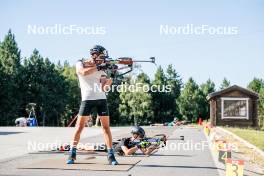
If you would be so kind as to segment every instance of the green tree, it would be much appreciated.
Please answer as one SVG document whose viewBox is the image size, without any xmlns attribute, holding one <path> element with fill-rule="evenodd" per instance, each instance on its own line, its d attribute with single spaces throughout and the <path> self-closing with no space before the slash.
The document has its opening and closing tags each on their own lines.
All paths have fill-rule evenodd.
<svg viewBox="0 0 264 176">
<path fill-rule="evenodd" d="M 37 115 L 38 121 L 40 125 L 44 125 L 57 126 L 61 124 L 61 118 L 64 111 L 67 100 L 67 86 L 63 76 L 61 75 L 59 71 L 54 64 L 50 62 L 48 58 L 44 59 L 39 53 L 36 49 L 35 49 L 29 59 L 26 59 L 24 63 L 23 73 L 23 77 L 22 77 L 24 85 L 24 105 L 29 104 L 27 103 L 33 102 L 37 104 Z"/>
<path fill-rule="evenodd" d="M 249 89 L 257 93 L 259 93 L 262 87 L 264 87 L 264 80 L 263 79 L 255 78 L 248 84 L 247 88 L 248 86 L 248 90 Z"/>
<path fill-rule="evenodd" d="M 139 74 L 138 75 L 136 79 L 137 79 L 137 82 L 148 84 L 150 84 L 150 79 L 148 75 L 145 73 L 143 72 Z"/>
<path fill-rule="evenodd" d="M 119 97 L 120 101 L 119 105 L 119 109 L 118 110 L 120 114 L 120 118 L 119 123 L 122 124 L 129 124 L 133 123 L 133 120 L 131 114 L 131 110 L 128 103 L 129 101 L 132 97 L 132 93 L 124 90 L 120 92 Z M 130 85 L 127 83 L 123 84 L 122 83 L 122 87 L 125 87 Z"/>
<path fill-rule="evenodd" d="M 110 120 L 111 124 L 118 125 L 122 124 L 122 119 L 120 118 L 119 105 L 121 100 L 120 99 L 120 92 L 119 92 L 115 89 L 113 89 L 107 93 L 107 99 L 109 111 L 110 116 Z M 122 81 L 123 80 L 115 79 L 114 79 L 112 88 L 113 87 L 121 85 Z"/>
<path fill-rule="evenodd" d="M 150 121 L 153 116 L 151 105 L 151 94 L 147 91 L 142 88 L 145 86 L 149 86 L 149 84 L 147 83 L 149 79 L 146 74 L 142 73 L 140 74 L 139 74 L 136 80 L 131 80 L 130 84 L 126 84 L 125 86 L 139 86 L 134 90 L 136 91 L 124 91 L 120 93 L 120 100 L 119 111 L 121 116 L 123 120 L 121 121 L 125 122 L 124 121 L 130 124 L 132 123 L 135 125 L 140 125 L 149 124 Z"/>
<path fill-rule="evenodd" d="M 0 98 L 1 96 L 0 103 L 0 115 L 1 113 L 0 122 L 0 126 L 4 125 L 8 125 L 9 122 L 8 121 L 9 117 L 8 119 L 8 114 L 5 112 L 9 111 L 8 106 L 7 108 L 6 103 L 10 103 L 8 101 L 8 97 L 10 96 L 6 96 L 9 94 L 6 94 L 6 89 L 7 91 L 6 86 L 7 88 L 6 83 L 6 74 L 4 72 L 2 64 L 0 62 Z"/>
<path fill-rule="evenodd" d="M 199 105 L 200 118 L 201 117 L 204 119 L 208 119 L 210 116 L 210 107 L 209 103 L 207 99 L 208 94 L 213 93 L 211 92 L 215 92 L 215 86 L 214 82 L 212 82 L 209 78 L 206 83 L 202 84 L 201 84 L 200 88 L 201 96 L 202 98 L 200 104 L 199 102 L 200 107 Z"/>
<path fill-rule="evenodd" d="M 166 86 L 170 86 L 171 87 L 171 91 L 170 91 L 165 94 L 166 95 L 165 100 L 166 98 L 166 104 L 168 104 L 164 107 L 167 115 L 166 120 L 167 121 L 171 121 L 175 118 L 173 117 L 180 117 L 179 109 L 177 105 L 176 101 L 180 95 L 182 86 L 182 80 L 179 75 L 176 71 L 171 64 L 169 65 L 168 66 L 166 72 Z"/>
<path fill-rule="evenodd" d="M 0 112 L 1 116 L 0 125 L 14 125 L 14 121 L 17 117 L 19 114 L 20 107 L 21 101 L 21 92 L 16 90 L 19 90 L 21 81 L 20 78 L 20 72 L 21 68 L 20 61 L 21 60 L 20 51 L 15 40 L 15 38 L 14 34 L 12 34 L 11 30 L 9 30 L 7 35 L 5 36 L 4 41 L 0 43 L 0 72 L 1 76 L 0 81 L 0 88 L 1 86 L 0 94 L 1 98 L 0 99 Z"/>
<path fill-rule="evenodd" d="M 259 92 L 259 111 L 260 115 L 259 113 L 260 119 L 260 125 L 262 128 L 263 131 L 264 129 L 264 87 L 261 87 L 260 91 Z"/>
<path fill-rule="evenodd" d="M 220 87 L 220 90 L 222 90 L 226 88 L 230 87 L 230 81 L 229 81 L 225 78 L 224 78 L 222 83 Z"/>
<path fill-rule="evenodd" d="M 258 111 L 259 114 L 258 114 L 260 118 L 260 127 L 261 125 L 264 130 L 264 119 L 263 121 L 264 117 L 264 80 L 259 78 L 255 78 L 249 83 L 248 88 L 249 89 L 259 94 Z"/>
<path fill-rule="evenodd" d="M 170 63 L 167 68 L 165 74 L 161 67 L 158 67 L 158 68 L 155 74 L 155 78 L 152 83 L 153 86 L 158 86 L 160 91 L 152 92 L 152 104 L 154 115 L 154 119 L 153 123 L 155 122 L 162 123 L 171 121 L 176 117 L 180 117 L 179 109 L 177 103 L 176 105 L 176 100 L 180 95 L 181 90 L 182 86 L 182 80 L 179 75 Z"/>
<path fill-rule="evenodd" d="M 61 66 L 60 61 L 57 65 L 57 68 L 62 76 L 64 77 L 66 88 L 65 90 L 66 94 L 66 98 L 65 96 L 66 103 L 65 110 L 62 117 L 61 122 L 63 125 L 64 126 L 68 125 L 70 119 L 77 115 L 79 108 L 81 100 L 81 95 L 75 68 L 75 66 L 71 66 L 67 61 L 65 61 L 63 66 Z"/>
<path fill-rule="evenodd" d="M 164 123 L 166 119 L 167 115 L 165 108 L 168 104 L 167 105 L 166 98 L 167 98 L 166 93 L 162 90 L 165 90 L 164 86 L 166 85 L 166 77 L 164 72 L 161 66 L 159 66 L 155 74 L 155 77 L 152 83 L 152 87 L 154 84 L 157 88 L 158 89 L 154 91 L 156 92 L 151 92 L 152 100 L 152 105 L 154 116 L 154 123 Z"/>
<path fill-rule="evenodd" d="M 184 84 L 184 89 L 183 89 L 179 98 L 177 101 L 178 107 L 179 105 L 180 112 L 185 120 L 192 121 L 192 122 L 196 121 L 200 114 L 200 108 L 199 110 L 201 100 L 203 97 L 201 96 L 201 92 L 198 85 L 195 82 L 191 77 L 185 85 Z"/>
</svg>

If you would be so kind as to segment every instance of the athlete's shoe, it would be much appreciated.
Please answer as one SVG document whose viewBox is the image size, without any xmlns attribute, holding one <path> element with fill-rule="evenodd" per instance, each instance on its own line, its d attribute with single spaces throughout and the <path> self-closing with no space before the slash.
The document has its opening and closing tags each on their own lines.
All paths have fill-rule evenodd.
<svg viewBox="0 0 264 176">
<path fill-rule="evenodd" d="M 72 148 L 70 151 L 68 159 L 66 163 L 69 164 L 74 164 L 74 162 L 76 159 L 76 148 Z"/>
<path fill-rule="evenodd" d="M 115 158 L 114 153 L 109 153 L 107 157 L 108 159 L 109 165 L 118 165 L 118 163 Z"/>
</svg>

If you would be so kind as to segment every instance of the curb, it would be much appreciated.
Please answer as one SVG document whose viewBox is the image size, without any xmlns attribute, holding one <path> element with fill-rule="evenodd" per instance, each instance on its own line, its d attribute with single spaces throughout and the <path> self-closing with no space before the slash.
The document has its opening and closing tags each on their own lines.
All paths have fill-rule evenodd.
<svg viewBox="0 0 264 176">
<path fill-rule="evenodd" d="M 212 148 L 209 148 L 210 153 L 214 163 L 217 168 L 218 175 L 221 176 L 223 176 L 227 175 L 225 173 L 225 166 L 223 166 L 219 161 L 218 163 L 218 159 L 217 154 L 216 156 L 214 152 L 213 154 Z M 212 141 L 210 140 L 209 136 L 208 136 L 203 133 L 210 145 L 210 146 L 212 145 Z"/>
<path fill-rule="evenodd" d="M 260 149 L 254 145 L 245 140 L 233 133 L 229 131 L 224 129 L 221 127 L 216 127 L 216 129 L 217 129 L 229 135 L 230 135 L 245 145 L 249 148 L 252 149 L 263 157 L 264 157 L 264 152 Z"/>
</svg>

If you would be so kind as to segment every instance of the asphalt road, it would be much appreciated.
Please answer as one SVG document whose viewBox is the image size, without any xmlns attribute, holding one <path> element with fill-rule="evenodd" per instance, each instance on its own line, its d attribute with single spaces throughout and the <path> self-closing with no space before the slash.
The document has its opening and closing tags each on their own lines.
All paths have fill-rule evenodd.
<svg viewBox="0 0 264 176">
<path fill-rule="evenodd" d="M 16 128 L 0 128 L 0 148 L 5 158 L 0 159 L 0 175 L 46 175 L 52 176 L 59 175 L 77 175 L 114 176 L 129 175 L 133 176 L 156 175 L 173 176 L 177 175 L 186 176 L 217 176 L 219 172 L 218 168 L 215 165 L 214 160 L 207 144 L 207 140 L 202 130 L 198 128 L 190 127 L 177 128 L 171 127 L 144 127 L 149 136 L 162 133 L 169 135 L 168 143 L 166 147 L 159 150 L 159 151 L 148 157 L 140 157 L 141 161 L 138 163 L 128 171 L 101 171 L 79 170 L 68 170 L 46 169 L 18 169 L 19 166 L 46 159 L 53 158 L 63 154 L 26 154 L 25 141 L 29 140 L 28 138 L 47 142 L 50 136 L 50 141 L 60 138 L 63 141 L 67 141 L 70 137 L 72 129 L 66 128 L 47 128 L 31 129 L 24 133 L 22 133 L 23 129 L 18 129 L 16 134 Z M 81 142 L 102 142 L 103 139 L 100 128 L 91 128 L 86 130 L 82 136 Z M 117 127 L 112 128 L 113 134 L 113 138 L 116 139 L 129 136 L 130 127 Z M 23 138 L 23 144 L 17 145 L 20 147 L 10 146 L 20 142 L 21 138 Z M 184 141 L 178 140 L 181 135 L 185 137 Z M 66 133 L 62 133 L 65 129 Z M 41 136 L 45 137 L 45 141 Z"/>
</svg>

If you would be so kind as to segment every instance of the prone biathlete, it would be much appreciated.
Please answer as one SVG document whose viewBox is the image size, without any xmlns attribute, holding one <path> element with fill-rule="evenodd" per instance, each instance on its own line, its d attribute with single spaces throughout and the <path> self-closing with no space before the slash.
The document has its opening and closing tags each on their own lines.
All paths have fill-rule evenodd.
<svg viewBox="0 0 264 176">
<path fill-rule="evenodd" d="M 124 155 L 126 156 L 135 154 L 139 149 L 144 155 L 149 155 L 157 149 L 159 148 L 159 145 L 151 145 L 145 146 L 145 142 L 143 141 L 142 141 L 146 136 L 145 131 L 142 127 L 138 126 L 133 126 L 131 132 L 131 137 L 123 138 L 115 145 L 115 151 L 120 155 Z"/>
</svg>

